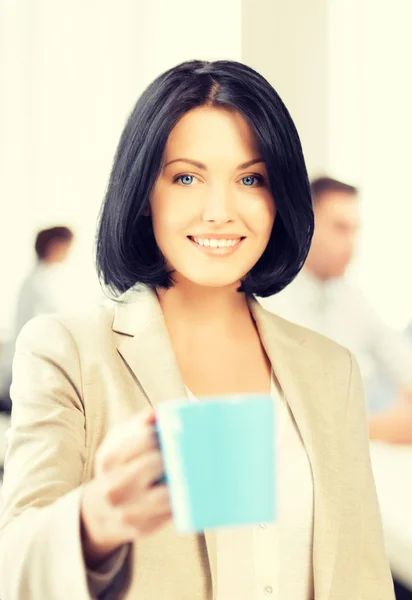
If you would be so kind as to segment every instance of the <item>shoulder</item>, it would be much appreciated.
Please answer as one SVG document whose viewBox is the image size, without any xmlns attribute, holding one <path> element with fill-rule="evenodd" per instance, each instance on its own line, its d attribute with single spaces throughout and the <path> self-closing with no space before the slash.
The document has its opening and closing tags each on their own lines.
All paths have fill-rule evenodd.
<svg viewBox="0 0 412 600">
<path fill-rule="evenodd" d="M 112 334 L 113 313 L 114 309 L 111 303 L 105 305 L 98 305 L 86 311 L 66 312 L 40 315 L 27 322 L 22 329 L 17 339 L 16 350 L 29 346 L 34 350 L 51 348 L 57 351 L 63 347 L 72 346 L 77 347 L 81 346 L 87 341 L 97 346 L 104 339 Z"/>
<path fill-rule="evenodd" d="M 304 393 L 313 398 L 317 405 L 325 406 L 325 410 L 332 405 L 339 407 L 338 413 L 342 419 L 346 418 L 345 411 L 359 411 L 364 409 L 364 389 L 358 363 L 353 353 L 348 349 L 325 336 L 289 321 L 265 310 L 268 326 L 266 330 L 277 336 L 274 342 L 279 348 L 275 355 L 280 361 L 284 360 L 287 367 Z M 356 398 L 353 402 L 347 403 L 350 397 Z M 276 363 L 274 369 L 276 373 Z"/>
<path fill-rule="evenodd" d="M 274 358 L 274 360 L 283 361 L 294 371 L 294 376 L 303 381 L 311 388 L 322 387 L 322 381 L 329 381 L 335 391 L 337 397 L 341 398 L 341 393 L 346 394 L 348 390 L 348 385 L 353 373 L 355 360 L 352 354 L 348 349 L 325 336 L 305 327 L 299 325 L 259 307 L 259 319 L 263 327 L 262 341 L 265 347 Z"/>
<path fill-rule="evenodd" d="M 292 346 L 295 345 L 301 349 L 305 349 L 308 353 L 313 352 L 320 354 L 329 360 L 339 357 L 348 357 L 348 349 L 327 337 L 313 330 L 298 324 L 276 314 L 262 306 L 258 309 L 265 314 L 265 322 L 276 331 L 287 344 Z"/>
</svg>

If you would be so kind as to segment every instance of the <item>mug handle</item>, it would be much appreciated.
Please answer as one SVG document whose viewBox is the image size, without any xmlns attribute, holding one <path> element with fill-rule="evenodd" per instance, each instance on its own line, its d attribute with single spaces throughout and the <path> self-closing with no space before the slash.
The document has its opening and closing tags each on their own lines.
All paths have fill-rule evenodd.
<svg viewBox="0 0 412 600">
<path fill-rule="evenodd" d="M 155 481 L 153 485 L 155 486 L 165 484 L 167 484 L 167 480 L 165 472 L 160 478 Z M 159 430 L 156 422 L 154 422 L 152 426 L 157 439 L 158 441 L 159 439 Z M 159 446 L 160 448 L 160 443 Z"/>
</svg>

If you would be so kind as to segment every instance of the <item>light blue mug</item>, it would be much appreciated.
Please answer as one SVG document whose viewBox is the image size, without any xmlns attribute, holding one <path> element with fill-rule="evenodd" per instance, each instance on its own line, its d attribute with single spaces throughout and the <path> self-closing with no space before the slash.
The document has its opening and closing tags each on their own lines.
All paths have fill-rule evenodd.
<svg viewBox="0 0 412 600">
<path fill-rule="evenodd" d="M 174 524 L 179 533 L 201 532 L 207 529 L 254 524 L 274 521 L 276 517 L 275 478 L 275 414 L 273 397 L 262 395 L 246 395 L 214 398 L 205 398 L 198 402 L 191 402 L 187 399 L 166 401 L 157 407 L 157 429 L 165 470 L 165 478 L 169 488 Z"/>
</svg>

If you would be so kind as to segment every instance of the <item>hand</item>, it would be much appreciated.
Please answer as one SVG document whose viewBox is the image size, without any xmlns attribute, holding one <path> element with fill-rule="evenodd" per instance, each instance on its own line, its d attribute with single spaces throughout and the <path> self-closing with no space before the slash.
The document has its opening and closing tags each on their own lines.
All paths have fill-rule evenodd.
<svg viewBox="0 0 412 600">
<path fill-rule="evenodd" d="M 110 430 L 96 453 L 94 479 L 86 485 L 81 506 L 81 517 L 84 551 L 87 565 L 92 568 L 102 561 L 121 545 L 132 541 L 139 537 L 148 535 L 164 525 L 172 516 L 166 484 L 156 484 L 163 474 L 163 465 L 156 435 L 153 426 L 155 420 L 153 411 L 147 411 Z"/>
</svg>

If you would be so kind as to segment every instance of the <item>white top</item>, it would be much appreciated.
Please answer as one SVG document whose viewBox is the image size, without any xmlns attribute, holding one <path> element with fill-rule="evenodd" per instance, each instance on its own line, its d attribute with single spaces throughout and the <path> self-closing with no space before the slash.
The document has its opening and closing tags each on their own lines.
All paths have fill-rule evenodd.
<svg viewBox="0 0 412 600">
<path fill-rule="evenodd" d="M 264 523 L 255 527 L 245 527 L 222 530 L 217 533 L 217 600 L 260 600 L 271 598 L 278 600 L 312 600 L 314 596 L 313 583 L 312 549 L 313 541 L 313 480 L 309 461 L 299 433 L 288 405 L 272 379 L 271 393 L 275 403 L 278 465 L 277 463 L 278 522 L 269 524 Z M 188 389 L 188 397 L 193 401 L 198 401 Z"/>
<path fill-rule="evenodd" d="M 57 312 L 61 307 L 59 300 L 58 287 L 58 276 L 62 266 L 58 263 L 50 264 L 39 262 L 23 282 L 19 292 L 15 322 L 15 338 L 18 335 L 24 324 L 37 315 Z"/>
<path fill-rule="evenodd" d="M 63 296 L 64 283 L 59 276 L 61 272 L 61 265 L 58 263 L 49 264 L 42 262 L 38 262 L 35 267 L 22 283 L 18 296 L 16 304 L 16 312 L 9 341 L 6 345 L 0 361 L 0 395 L 7 395 L 11 380 L 11 372 L 16 340 L 23 326 L 31 319 L 41 314 L 45 314 L 57 312 L 65 308 L 65 304 L 61 300 Z"/>
<path fill-rule="evenodd" d="M 360 290 L 344 278 L 340 278 L 323 282 L 314 277 L 308 270 L 304 269 L 290 285 L 277 295 L 266 298 L 258 298 L 259 302 L 268 310 L 284 318 L 322 334 L 351 350 L 357 358 L 367 390 L 371 392 L 368 397 L 370 410 L 384 408 L 385 398 L 376 398 L 378 390 L 372 390 L 378 373 L 385 375 L 390 383 L 396 386 L 412 386 L 412 348 L 402 336 L 387 326 L 369 304 Z"/>
</svg>

